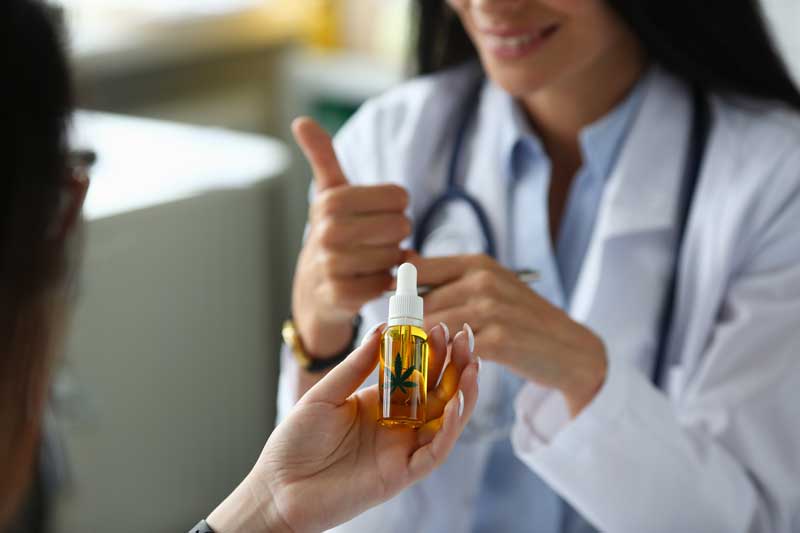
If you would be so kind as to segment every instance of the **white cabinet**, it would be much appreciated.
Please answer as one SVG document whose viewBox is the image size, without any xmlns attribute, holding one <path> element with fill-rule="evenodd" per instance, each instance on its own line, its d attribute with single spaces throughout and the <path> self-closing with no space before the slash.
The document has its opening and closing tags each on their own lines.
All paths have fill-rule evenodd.
<svg viewBox="0 0 800 533">
<path fill-rule="evenodd" d="M 113 531 L 117 533 L 186 531 L 214 508 L 251 468 L 273 425 L 279 324 L 286 310 L 285 287 L 276 285 L 283 277 L 284 185 L 289 152 L 281 143 L 258 136 L 103 114 L 80 114 L 76 121 L 77 136 L 98 151 L 99 158 L 87 204 L 87 237 L 80 296 L 63 371 L 55 387 L 56 410 L 71 474 L 71 481 L 57 503 L 54 532 Z"/>
</svg>

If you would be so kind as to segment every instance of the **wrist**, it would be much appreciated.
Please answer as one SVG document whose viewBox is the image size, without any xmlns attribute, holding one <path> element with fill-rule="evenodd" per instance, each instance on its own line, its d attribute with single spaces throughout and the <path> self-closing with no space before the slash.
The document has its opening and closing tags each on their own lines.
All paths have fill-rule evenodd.
<svg viewBox="0 0 800 533">
<path fill-rule="evenodd" d="M 324 359 L 335 356 L 347 348 L 353 341 L 353 316 L 345 317 L 340 320 L 324 321 L 313 318 L 306 320 L 296 317 L 295 322 L 300 339 L 307 355 L 313 359 Z"/>
<path fill-rule="evenodd" d="M 599 349 L 596 348 L 581 358 L 583 364 L 570 365 L 570 370 L 563 384 L 559 388 L 563 394 L 572 418 L 577 417 L 584 408 L 590 404 L 602 387 L 605 381 L 607 373 L 607 360 L 604 348 L 601 343 Z"/>
<path fill-rule="evenodd" d="M 268 485 L 259 482 L 249 474 L 240 484 L 206 519 L 206 523 L 217 533 L 289 533 L 293 531 L 282 518 L 275 503 L 272 491 Z"/>
</svg>

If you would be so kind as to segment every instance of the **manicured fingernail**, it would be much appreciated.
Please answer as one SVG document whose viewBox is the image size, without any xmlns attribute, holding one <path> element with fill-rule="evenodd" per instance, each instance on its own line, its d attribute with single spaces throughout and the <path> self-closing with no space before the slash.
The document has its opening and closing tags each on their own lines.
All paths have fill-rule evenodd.
<svg viewBox="0 0 800 533">
<path fill-rule="evenodd" d="M 463 416 L 464 406 L 464 397 L 463 393 L 459 388 L 458 395 L 458 399 L 459 403 L 458 412 L 459 417 Z"/>
<path fill-rule="evenodd" d="M 477 367 L 478 373 L 480 373 L 482 364 L 482 359 L 478 356 L 476 356 Z"/>
<path fill-rule="evenodd" d="M 467 332 L 468 340 L 469 350 L 471 354 L 474 352 L 475 342 L 474 334 L 472 329 L 468 323 L 464 323 L 463 329 Z"/>
<path fill-rule="evenodd" d="M 449 329 L 447 325 L 443 322 L 439 322 L 440 325 L 444 331 L 446 344 L 448 344 L 450 339 Z"/>
<path fill-rule="evenodd" d="M 361 343 L 361 347 L 362 346 L 368 342 L 375 333 L 378 330 L 383 327 L 385 323 L 383 322 L 382 322 L 375 325 L 369 329 L 362 339 Z"/>
</svg>

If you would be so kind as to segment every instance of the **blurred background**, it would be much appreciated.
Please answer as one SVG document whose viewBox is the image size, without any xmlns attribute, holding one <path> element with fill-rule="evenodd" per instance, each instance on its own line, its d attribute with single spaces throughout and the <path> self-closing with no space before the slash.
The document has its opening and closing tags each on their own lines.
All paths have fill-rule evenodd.
<svg viewBox="0 0 800 533">
<path fill-rule="evenodd" d="M 32 505 L 51 504 L 46 531 L 61 533 L 83 531 L 183 531 L 210 512 L 250 469 L 274 424 L 280 323 L 288 314 L 291 276 L 305 221 L 309 173 L 289 134 L 290 119 L 309 113 L 334 132 L 365 99 L 387 90 L 411 73 L 412 0 L 60 0 L 73 58 L 80 110 L 74 122 L 73 144 L 98 152 L 86 207 L 87 225 L 85 264 L 73 334 L 53 390 L 42 481 Z M 765 8 L 795 74 L 800 76 L 800 4 L 795 0 L 765 0 Z"/>
</svg>

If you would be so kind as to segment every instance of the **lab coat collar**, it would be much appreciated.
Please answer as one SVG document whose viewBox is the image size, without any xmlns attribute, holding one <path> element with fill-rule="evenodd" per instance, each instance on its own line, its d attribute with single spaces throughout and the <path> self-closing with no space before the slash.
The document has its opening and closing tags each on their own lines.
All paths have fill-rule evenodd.
<svg viewBox="0 0 800 533">
<path fill-rule="evenodd" d="M 570 314 L 579 321 L 589 321 L 601 277 L 625 266 L 616 262 L 621 258 L 609 252 L 613 241 L 652 231 L 670 231 L 674 224 L 682 172 L 690 134 L 691 105 L 688 88 L 681 82 L 658 67 L 654 67 L 646 82 L 642 104 L 612 175 L 605 188 L 593 236 L 576 285 L 570 307 Z"/>
<path fill-rule="evenodd" d="M 621 149 L 624 145 L 632 123 L 640 107 L 645 88 L 651 75 L 648 70 L 629 92 L 625 99 L 604 116 L 582 129 L 579 134 L 580 145 L 585 163 L 590 167 L 592 176 L 605 181 L 613 171 Z"/>
<path fill-rule="evenodd" d="M 598 234 L 607 237 L 629 233 L 669 228 L 673 224 L 676 204 L 690 132 L 691 105 L 687 87 L 658 67 L 653 67 L 653 73 L 646 80 L 644 101 L 632 127 L 630 136 L 607 185 L 598 219 Z"/>
</svg>

